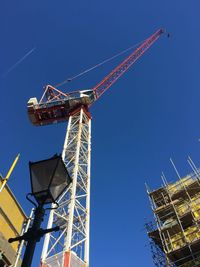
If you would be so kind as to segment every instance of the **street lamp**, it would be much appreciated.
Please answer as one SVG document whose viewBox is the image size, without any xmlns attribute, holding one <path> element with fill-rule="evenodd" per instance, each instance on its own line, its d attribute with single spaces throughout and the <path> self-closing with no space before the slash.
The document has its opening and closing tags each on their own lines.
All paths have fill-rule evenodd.
<svg viewBox="0 0 200 267">
<path fill-rule="evenodd" d="M 29 162 L 29 168 L 30 172 L 31 184 L 32 193 L 27 195 L 27 199 L 35 205 L 35 212 L 32 227 L 23 235 L 15 238 L 11 238 L 7 241 L 11 242 L 23 240 L 27 241 L 27 245 L 21 267 L 30 267 L 32 260 L 36 244 L 36 242 L 39 242 L 41 237 L 50 232 L 59 230 L 59 227 L 55 227 L 50 229 L 41 229 L 40 227 L 45 213 L 44 204 L 56 203 L 56 201 L 63 192 L 69 185 L 71 182 L 71 178 L 69 175 L 61 156 L 56 155 L 49 159 L 44 160 L 36 162 Z M 30 195 L 34 197 L 37 203 L 36 205 L 29 197 Z"/>
</svg>

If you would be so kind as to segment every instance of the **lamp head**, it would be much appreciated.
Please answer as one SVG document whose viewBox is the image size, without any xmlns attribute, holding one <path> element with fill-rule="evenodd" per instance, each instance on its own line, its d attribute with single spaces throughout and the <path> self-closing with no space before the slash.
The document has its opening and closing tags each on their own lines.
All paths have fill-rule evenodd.
<svg viewBox="0 0 200 267">
<path fill-rule="evenodd" d="M 61 156 L 56 155 L 51 158 L 44 160 L 36 162 L 29 162 L 29 166 L 31 182 L 32 194 L 36 200 L 38 204 L 42 204 L 55 203 L 64 190 L 68 187 L 71 182 L 71 178 L 63 161 Z"/>
</svg>

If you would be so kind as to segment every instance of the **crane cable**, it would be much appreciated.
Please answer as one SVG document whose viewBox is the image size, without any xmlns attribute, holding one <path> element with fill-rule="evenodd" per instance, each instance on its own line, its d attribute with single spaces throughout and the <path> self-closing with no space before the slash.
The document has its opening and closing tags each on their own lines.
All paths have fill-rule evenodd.
<svg viewBox="0 0 200 267">
<path fill-rule="evenodd" d="M 138 46 L 142 43 L 146 41 L 146 39 L 126 49 L 111 57 L 99 63 L 94 66 L 87 69 L 74 76 L 70 78 L 68 78 L 62 82 L 55 85 L 53 86 L 55 87 L 59 87 L 69 82 L 70 82 L 75 79 L 95 69 L 112 60 L 125 53 L 134 48 Z"/>
</svg>

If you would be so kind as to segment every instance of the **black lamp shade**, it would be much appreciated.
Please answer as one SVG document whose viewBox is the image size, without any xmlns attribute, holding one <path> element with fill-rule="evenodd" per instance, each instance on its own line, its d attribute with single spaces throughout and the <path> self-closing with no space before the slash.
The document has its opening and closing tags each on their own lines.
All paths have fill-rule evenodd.
<svg viewBox="0 0 200 267">
<path fill-rule="evenodd" d="M 29 162 L 29 165 L 31 181 L 32 193 L 39 205 L 40 204 L 44 204 L 51 203 L 55 202 L 62 193 L 68 186 L 71 182 L 71 178 L 69 175 L 61 156 L 53 156 L 55 157 L 49 159 L 36 162 Z"/>
</svg>

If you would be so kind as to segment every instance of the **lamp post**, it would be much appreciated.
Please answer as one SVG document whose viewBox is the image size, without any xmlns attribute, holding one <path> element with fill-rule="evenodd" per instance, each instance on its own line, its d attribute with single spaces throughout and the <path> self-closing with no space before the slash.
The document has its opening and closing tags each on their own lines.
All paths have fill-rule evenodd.
<svg viewBox="0 0 200 267">
<path fill-rule="evenodd" d="M 47 204 L 56 203 L 56 201 L 63 192 L 69 185 L 71 183 L 71 179 L 66 168 L 61 156 L 56 155 L 49 159 L 44 160 L 36 162 L 29 162 L 30 177 L 31 181 L 31 185 L 32 193 L 28 194 L 27 197 L 28 200 L 35 205 L 34 219 L 32 226 L 26 233 L 21 236 L 15 238 L 11 238 L 7 241 L 11 242 L 24 240 L 27 241 L 27 245 L 21 267 L 30 267 L 32 262 L 34 252 L 36 244 L 45 234 L 54 231 L 58 231 L 60 227 L 56 227 L 49 229 L 42 229 L 40 228 L 45 212 L 44 205 Z M 34 197 L 37 203 L 36 205 L 29 197 L 30 195 Z"/>
</svg>

